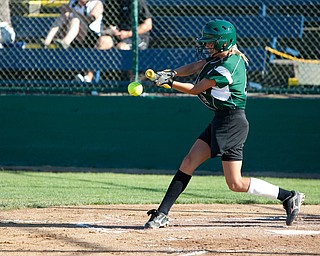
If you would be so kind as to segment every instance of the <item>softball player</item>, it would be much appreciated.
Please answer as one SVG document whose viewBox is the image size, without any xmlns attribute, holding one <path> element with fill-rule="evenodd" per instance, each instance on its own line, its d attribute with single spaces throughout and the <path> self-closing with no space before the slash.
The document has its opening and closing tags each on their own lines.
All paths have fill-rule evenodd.
<svg viewBox="0 0 320 256">
<path fill-rule="evenodd" d="M 235 192 L 246 192 L 251 194 L 280 200 L 287 214 L 286 224 L 291 225 L 298 213 L 304 198 L 304 194 L 297 191 L 289 191 L 259 179 L 242 177 L 241 172 L 243 153 L 243 146 L 246 140 L 249 128 L 245 113 L 246 101 L 246 85 L 247 81 L 246 74 L 246 56 L 239 51 L 236 45 L 236 29 L 230 22 L 222 20 L 211 20 L 204 26 L 201 37 L 196 40 L 202 45 L 198 49 L 198 53 L 208 52 L 209 57 L 187 65 L 174 70 L 166 70 L 155 73 L 159 77 L 154 81 L 157 86 L 165 87 L 168 85 L 172 88 L 181 92 L 198 96 L 205 105 L 215 113 L 213 119 L 206 129 L 199 136 L 182 162 L 179 169 L 173 178 L 169 187 L 158 209 L 149 210 L 147 215 L 151 215 L 149 221 L 145 224 L 145 228 L 156 228 L 168 226 L 169 221 L 168 214 L 173 204 L 187 186 L 195 169 L 209 158 L 221 157 L 224 176 L 229 189 Z M 174 81 L 175 76 L 187 76 L 198 73 L 195 83 L 186 83 Z"/>
</svg>

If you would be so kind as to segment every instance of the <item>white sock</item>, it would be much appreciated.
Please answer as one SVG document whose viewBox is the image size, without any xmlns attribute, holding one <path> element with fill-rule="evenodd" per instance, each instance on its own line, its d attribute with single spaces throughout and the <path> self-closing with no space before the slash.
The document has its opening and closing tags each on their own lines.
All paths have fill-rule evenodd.
<svg viewBox="0 0 320 256">
<path fill-rule="evenodd" d="M 269 198 L 273 199 L 277 199 L 279 192 L 279 187 L 264 181 L 259 179 L 253 178 L 251 178 L 250 184 L 249 186 L 248 193 L 253 195 L 266 197 Z"/>
</svg>

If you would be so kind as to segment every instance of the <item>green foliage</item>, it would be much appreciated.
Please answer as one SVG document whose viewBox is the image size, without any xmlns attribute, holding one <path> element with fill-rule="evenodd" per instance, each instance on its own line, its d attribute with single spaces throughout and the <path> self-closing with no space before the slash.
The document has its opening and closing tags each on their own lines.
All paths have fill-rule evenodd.
<svg viewBox="0 0 320 256">
<path fill-rule="evenodd" d="M 172 178 L 172 175 L 160 175 L 156 174 L 152 175 L 112 173 L 63 173 L 41 172 L 9 171 L 0 171 L 0 209 L 32 208 L 36 207 L 40 208 L 44 207 L 68 205 L 120 204 L 159 204 Z M 177 203 L 185 204 L 190 203 L 198 203 L 209 204 L 213 203 L 232 204 L 236 203 L 245 204 L 251 204 L 260 203 L 265 204 L 278 203 L 278 201 L 253 196 L 246 193 L 236 193 L 229 191 L 223 176 L 199 176 L 195 175 L 192 179 L 188 187 L 178 200 Z M 263 179 L 286 189 L 295 189 L 306 193 L 306 204 L 320 204 L 320 191 L 319 180 L 305 179 L 269 178 Z"/>
</svg>

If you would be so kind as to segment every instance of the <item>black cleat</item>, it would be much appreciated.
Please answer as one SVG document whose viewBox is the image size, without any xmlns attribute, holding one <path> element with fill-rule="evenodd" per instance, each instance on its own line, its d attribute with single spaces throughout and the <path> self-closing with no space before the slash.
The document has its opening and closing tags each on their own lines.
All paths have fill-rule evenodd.
<svg viewBox="0 0 320 256">
<path fill-rule="evenodd" d="M 286 225 L 291 225 L 298 214 L 300 210 L 301 205 L 303 202 L 305 198 L 305 196 L 304 194 L 297 191 L 292 191 L 292 196 L 289 197 L 283 201 L 283 207 L 286 211 L 287 215 L 286 221 Z"/>
<path fill-rule="evenodd" d="M 168 226 L 169 222 L 169 219 L 167 215 L 155 209 L 152 209 L 147 212 L 148 215 L 152 215 L 151 216 L 149 220 L 145 225 L 145 226 L 143 227 L 152 229 L 164 227 Z"/>
</svg>

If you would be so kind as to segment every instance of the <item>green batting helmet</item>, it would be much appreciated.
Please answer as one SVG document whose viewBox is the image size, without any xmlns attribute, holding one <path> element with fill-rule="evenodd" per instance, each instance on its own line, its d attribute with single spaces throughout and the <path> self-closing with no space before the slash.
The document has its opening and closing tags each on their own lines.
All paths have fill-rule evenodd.
<svg viewBox="0 0 320 256">
<path fill-rule="evenodd" d="M 236 30 L 233 24 L 227 21 L 223 20 L 212 20 L 208 22 L 207 22 L 202 31 L 202 36 L 196 40 L 201 43 L 213 42 L 214 44 L 214 48 L 219 51 L 224 51 L 229 50 L 232 46 L 236 44 Z"/>
</svg>

